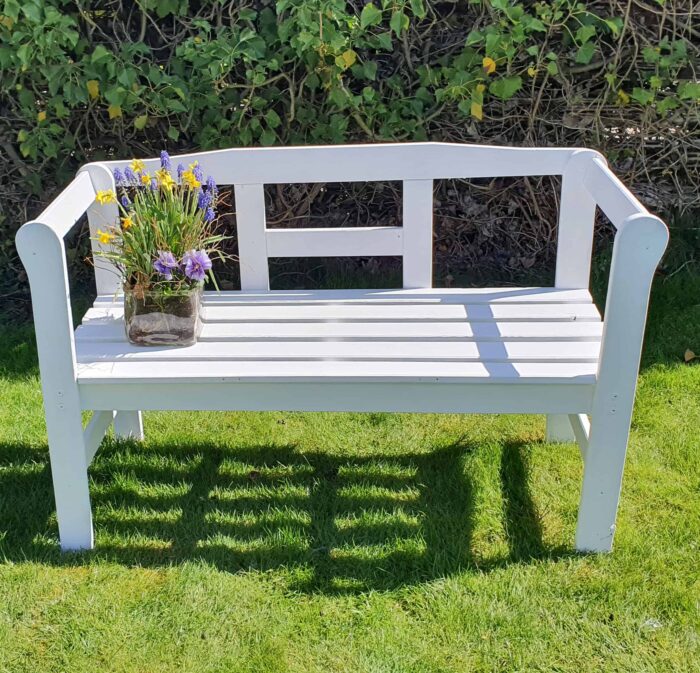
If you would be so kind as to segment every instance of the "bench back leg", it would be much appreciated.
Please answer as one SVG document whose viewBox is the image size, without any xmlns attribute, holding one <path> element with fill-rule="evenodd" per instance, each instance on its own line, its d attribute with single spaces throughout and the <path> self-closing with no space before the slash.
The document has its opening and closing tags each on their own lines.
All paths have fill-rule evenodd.
<svg viewBox="0 0 700 673">
<path fill-rule="evenodd" d="M 117 437 L 126 439 L 143 440 L 144 438 L 142 416 L 140 411 L 124 410 L 120 410 L 116 412 L 114 420 L 114 432 Z"/>
<path fill-rule="evenodd" d="M 568 415 L 564 414 L 551 414 L 546 416 L 546 442 L 563 443 L 575 442 L 576 440 Z"/>
</svg>

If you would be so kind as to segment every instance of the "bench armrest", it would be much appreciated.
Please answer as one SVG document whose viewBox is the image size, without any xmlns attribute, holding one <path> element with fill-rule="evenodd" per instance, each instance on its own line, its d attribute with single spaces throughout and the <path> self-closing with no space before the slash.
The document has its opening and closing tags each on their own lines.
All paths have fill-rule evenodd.
<svg viewBox="0 0 700 673">
<path fill-rule="evenodd" d="M 651 214 L 613 173 L 601 158 L 592 158 L 584 179 L 584 185 L 599 206 L 616 228 L 604 319 L 604 326 L 598 374 L 598 393 L 594 410 L 604 415 L 631 414 L 642 346 L 652 279 L 667 245 L 669 235 L 667 227 L 661 219 Z"/>
<path fill-rule="evenodd" d="M 64 238 L 94 201 L 95 193 L 89 173 L 83 172 L 78 175 L 36 219 L 23 225 L 16 234 L 16 246 L 29 280 L 40 367 L 45 398 L 55 395 L 56 386 L 54 382 L 67 382 L 75 379 L 75 351 L 73 325 Z M 64 394 L 63 387 L 59 385 L 60 395 Z M 45 382 L 53 384 L 46 387 Z"/>
</svg>

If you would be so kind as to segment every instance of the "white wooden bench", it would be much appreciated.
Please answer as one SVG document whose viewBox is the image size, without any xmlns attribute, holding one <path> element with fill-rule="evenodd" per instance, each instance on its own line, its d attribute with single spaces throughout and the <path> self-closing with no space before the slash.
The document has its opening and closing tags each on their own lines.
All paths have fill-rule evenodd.
<svg viewBox="0 0 700 673">
<path fill-rule="evenodd" d="M 647 212 L 594 151 L 574 149 L 525 149 L 433 143 L 222 150 L 173 158 L 186 163 L 198 159 L 220 184 L 235 185 L 242 291 L 205 294 L 201 341 L 188 349 L 135 349 L 124 338 L 118 276 L 102 262 L 96 270 L 97 300 L 74 332 L 63 238 L 86 211 L 92 232 L 117 218 L 116 206 L 96 204 L 95 191 L 114 188 L 112 169 L 127 166 L 125 161 L 89 164 L 40 216 L 20 229 L 16 242 L 30 280 L 61 546 L 66 551 L 94 546 L 87 468 L 111 423 L 118 436 L 143 437 L 141 410 L 289 410 L 547 414 L 547 439 L 578 441 L 585 464 L 576 539 L 578 551 L 611 550 L 652 275 L 666 246 L 668 233 L 663 221 Z M 432 204 L 434 179 L 528 175 L 563 175 L 555 286 L 540 288 L 432 289 Z M 266 229 L 263 184 L 403 180 L 403 227 Z M 269 291 L 268 257 L 402 255 L 404 290 Z M 599 206 L 617 228 L 604 322 L 588 291 L 595 207 Z M 94 411 L 86 429 L 81 422 L 82 410 Z M 148 171 L 157 166 L 154 159 L 146 162 Z"/>
</svg>

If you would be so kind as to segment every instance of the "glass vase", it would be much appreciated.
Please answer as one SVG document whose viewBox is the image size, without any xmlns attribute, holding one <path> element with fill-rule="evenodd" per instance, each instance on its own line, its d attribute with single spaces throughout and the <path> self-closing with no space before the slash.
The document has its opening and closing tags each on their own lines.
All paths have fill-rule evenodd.
<svg viewBox="0 0 700 673">
<path fill-rule="evenodd" d="M 200 285 L 175 291 L 146 290 L 136 287 L 124 287 L 124 322 L 127 339 L 133 344 L 141 346 L 189 346 L 195 343 L 201 330 L 200 308 L 202 289 Z"/>
</svg>

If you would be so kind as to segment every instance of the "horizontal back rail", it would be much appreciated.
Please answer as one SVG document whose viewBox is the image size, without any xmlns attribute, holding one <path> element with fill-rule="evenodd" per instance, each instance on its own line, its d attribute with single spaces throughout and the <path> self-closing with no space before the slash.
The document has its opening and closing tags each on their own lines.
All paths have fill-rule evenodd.
<svg viewBox="0 0 700 673">
<path fill-rule="evenodd" d="M 235 148 L 173 156 L 173 164 L 199 161 L 219 184 L 273 184 L 452 179 L 547 175 L 561 175 L 574 149 L 552 148 L 520 148 L 427 142 L 420 143 L 254 148 Z M 101 163 L 111 169 L 128 167 L 128 159 Z M 159 166 L 159 159 L 144 159 L 146 170 L 152 171 Z"/>
<path fill-rule="evenodd" d="M 266 229 L 267 247 L 267 257 L 330 257 L 353 256 L 401 256 L 403 252 L 403 228 L 391 226 L 373 227 L 286 229 Z"/>
</svg>

